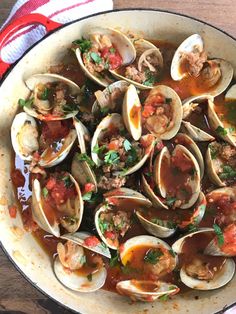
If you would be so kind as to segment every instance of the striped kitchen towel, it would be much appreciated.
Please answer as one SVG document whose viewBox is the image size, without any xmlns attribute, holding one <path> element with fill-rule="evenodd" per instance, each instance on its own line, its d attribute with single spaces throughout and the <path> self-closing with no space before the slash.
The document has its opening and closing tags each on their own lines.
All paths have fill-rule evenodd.
<svg viewBox="0 0 236 314">
<path fill-rule="evenodd" d="M 95 13 L 113 9 L 113 0 L 39 0 L 18 0 L 14 6 L 6 22 L 3 24 L 2 29 L 16 19 L 31 13 L 39 13 L 46 16 L 52 20 L 63 24 L 80 18 Z M 4 62 L 11 63 L 15 62 L 26 50 L 46 34 L 45 28 L 43 26 L 39 26 L 31 25 L 33 26 L 28 26 L 20 30 L 12 36 L 1 50 L 1 57 Z"/>
</svg>

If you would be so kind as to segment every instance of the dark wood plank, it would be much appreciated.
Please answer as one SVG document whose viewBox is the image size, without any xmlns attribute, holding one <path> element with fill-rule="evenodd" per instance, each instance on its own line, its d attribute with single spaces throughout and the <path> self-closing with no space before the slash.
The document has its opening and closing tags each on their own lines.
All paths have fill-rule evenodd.
<svg viewBox="0 0 236 314">
<path fill-rule="evenodd" d="M 37 290 L 21 276 L 6 257 L 0 248 L 0 313 L 13 313 L 38 314 L 45 313 L 66 314 L 70 312 L 60 307 Z M 234 22 L 236 18 L 236 7 L 233 0 L 226 0 L 224 1 L 218 0 L 151 0 L 114 0 L 114 8 L 136 7 L 153 8 L 157 8 L 190 15 L 212 24 L 228 32 L 232 35 L 236 37 L 236 25 Z M 15 0 L 0 0 L 0 26 L 7 17 Z"/>
</svg>

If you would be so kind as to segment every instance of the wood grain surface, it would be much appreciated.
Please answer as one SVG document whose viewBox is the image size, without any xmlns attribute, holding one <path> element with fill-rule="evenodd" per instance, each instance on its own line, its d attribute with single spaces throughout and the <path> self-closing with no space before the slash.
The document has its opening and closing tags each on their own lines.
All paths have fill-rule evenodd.
<svg viewBox="0 0 236 314">
<path fill-rule="evenodd" d="M 4 254 L 0 248 L 0 313 L 7 313 L 12 314 L 16 313 L 35 314 L 47 313 L 58 314 L 66 314 L 71 312 L 62 308 L 42 294 L 28 283 L 13 266 Z M 150 0 L 114 0 L 114 8 L 140 7 L 149 8 L 157 8 L 185 14 L 198 18 L 220 28 L 235 37 L 236 37 L 236 0 Z M 0 0 L 0 26 L 7 17 L 10 11 L 12 6 L 16 1 L 13 0 Z"/>
</svg>

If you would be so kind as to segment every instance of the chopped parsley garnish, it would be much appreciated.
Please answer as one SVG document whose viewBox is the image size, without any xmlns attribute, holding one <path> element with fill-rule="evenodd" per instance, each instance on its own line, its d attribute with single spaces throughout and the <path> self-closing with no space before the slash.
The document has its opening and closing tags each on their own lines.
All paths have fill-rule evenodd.
<svg viewBox="0 0 236 314">
<path fill-rule="evenodd" d="M 105 115 L 109 112 L 109 107 L 100 107 L 100 112 Z"/>
<path fill-rule="evenodd" d="M 47 197 L 49 193 L 47 188 L 45 186 L 42 190 L 43 197 L 46 198 Z"/>
<path fill-rule="evenodd" d="M 224 244 L 224 236 L 222 231 L 219 225 L 215 224 L 213 224 L 213 228 L 215 233 L 217 237 L 218 245 L 221 246 Z"/>
<path fill-rule="evenodd" d="M 90 283 L 92 280 L 92 273 L 91 273 L 87 275 L 87 278 Z"/>
<path fill-rule="evenodd" d="M 85 201 L 90 201 L 92 197 L 93 192 L 88 192 L 82 195 L 82 199 Z"/>
<path fill-rule="evenodd" d="M 218 126 L 216 130 L 215 130 L 218 135 L 221 136 L 226 136 L 227 134 L 227 130 L 221 126 Z"/>
<path fill-rule="evenodd" d="M 125 162 L 126 166 L 129 167 L 133 166 L 138 160 L 138 155 L 136 149 L 133 147 L 131 147 L 128 151 L 128 155 Z"/>
<path fill-rule="evenodd" d="M 64 186 L 67 188 L 70 188 L 73 184 L 69 176 L 66 176 L 62 178 L 63 182 L 64 182 Z"/>
<path fill-rule="evenodd" d="M 152 177 L 153 173 L 152 175 L 152 172 L 145 172 L 145 174 L 144 172 L 145 176 L 150 177 Z"/>
<path fill-rule="evenodd" d="M 216 159 L 216 158 L 218 154 L 218 150 L 215 146 L 214 148 L 214 145 L 211 144 L 209 145 L 211 157 L 212 159 Z"/>
<path fill-rule="evenodd" d="M 227 165 L 223 165 L 222 167 L 223 173 L 222 171 L 219 175 L 220 179 L 226 180 L 227 179 L 231 179 L 235 177 L 236 177 L 236 170 L 231 167 L 232 166 Z"/>
<path fill-rule="evenodd" d="M 110 259 L 110 264 L 109 262 L 110 267 L 116 267 L 119 263 L 119 258 L 117 253 L 115 256 Z"/>
<path fill-rule="evenodd" d="M 163 227 L 168 227 L 166 228 L 172 229 L 176 227 L 176 224 L 174 222 L 166 220 L 162 220 L 157 218 L 153 218 L 152 220 L 151 218 L 151 222 L 152 222 Z"/>
<path fill-rule="evenodd" d="M 80 161 L 86 161 L 90 167 L 95 167 L 95 164 L 93 160 L 85 153 L 81 154 L 76 154 L 77 159 Z"/>
<path fill-rule="evenodd" d="M 101 230 L 102 234 L 106 233 L 104 232 L 107 231 L 110 225 L 110 223 L 104 220 L 101 220 L 99 217 L 98 221 L 100 230 Z"/>
<path fill-rule="evenodd" d="M 92 152 L 99 155 L 99 154 L 103 153 L 106 148 L 106 146 L 105 145 L 99 146 L 97 143 L 93 148 Z"/>
<path fill-rule="evenodd" d="M 162 251 L 159 249 L 149 249 L 144 258 L 144 261 L 147 263 L 153 264 L 153 265 L 157 263 L 158 262 L 160 257 L 164 255 Z"/>
<path fill-rule="evenodd" d="M 167 301 L 169 299 L 169 295 L 167 294 L 165 294 L 161 296 L 157 299 L 163 301 Z"/>
<path fill-rule="evenodd" d="M 165 98 L 165 103 L 167 104 L 171 104 L 172 100 L 172 98 Z"/>
<path fill-rule="evenodd" d="M 92 45 L 91 41 L 86 39 L 82 37 L 82 39 L 80 39 L 73 41 L 73 44 L 75 44 L 79 46 L 81 53 L 87 52 L 91 47 Z"/>
<path fill-rule="evenodd" d="M 73 112 L 78 110 L 77 104 L 73 103 L 69 104 L 67 104 L 63 105 L 62 109 L 64 113 L 68 113 Z"/>
<path fill-rule="evenodd" d="M 131 150 L 132 146 L 132 145 L 126 138 L 123 143 L 124 148 L 126 152 Z"/>
<path fill-rule="evenodd" d="M 129 274 L 141 272 L 139 270 L 133 267 L 132 267 L 127 263 L 126 265 L 121 267 L 122 272 L 125 274 Z"/>
<path fill-rule="evenodd" d="M 143 85 L 148 86 L 152 86 L 156 83 L 156 79 L 154 75 L 152 74 L 150 70 L 147 70 L 145 71 L 146 79 L 143 83 Z"/>
<path fill-rule="evenodd" d="M 18 102 L 19 106 L 24 107 L 31 108 L 31 107 L 33 104 L 34 98 L 31 98 L 27 100 L 21 99 L 19 99 Z"/>
<path fill-rule="evenodd" d="M 110 53 L 114 54 L 116 51 L 117 50 L 113 47 L 112 47 L 109 49 Z"/>
<path fill-rule="evenodd" d="M 198 229 L 197 225 L 193 224 L 189 224 L 188 227 L 188 231 L 189 233 L 197 231 Z"/>
<path fill-rule="evenodd" d="M 112 150 L 109 150 L 106 154 L 105 152 L 104 161 L 107 164 L 118 164 L 120 160 L 120 156 L 119 155 L 116 151 Z"/>
<path fill-rule="evenodd" d="M 49 88 L 46 87 L 40 96 L 40 99 L 43 100 L 47 100 L 49 96 L 49 90 L 50 92 Z"/>
<path fill-rule="evenodd" d="M 90 55 L 91 59 L 97 64 L 100 64 L 102 62 L 102 58 L 95 52 L 91 52 Z"/>
<path fill-rule="evenodd" d="M 177 199 L 176 197 L 167 197 L 166 200 L 166 204 L 169 206 L 173 206 L 175 202 Z"/>
<path fill-rule="evenodd" d="M 79 261 L 81 265 L 84 265 L 86 262 L 86 257 L 87 256 L 83 255 L 81 256 Z"/>
</svg>

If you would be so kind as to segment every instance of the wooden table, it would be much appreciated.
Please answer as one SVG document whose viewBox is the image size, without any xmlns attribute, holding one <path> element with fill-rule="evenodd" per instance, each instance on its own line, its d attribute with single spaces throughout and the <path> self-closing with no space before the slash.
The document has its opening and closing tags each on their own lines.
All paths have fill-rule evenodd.
<svg viewBox="0 0 236 314">
<path fill-rule="evenodd" d="M 46 297 L 29 284 L 16 270 L 0 249 L 0 313 L 17 313 L 38 314 L 45 313 L 66 314 L 71 312 L 66 310 L 65 310 Z M 187 14 L 212 24 L 226 31 L 236 37 L 236 11 L 235 0 L 159 0 L 128 0 L 114 0 L 114 8 L 136 7 L 157 8 Z M 4 22 L 15 0 L 0 0 L 0 26 Z"/>
</svg>

